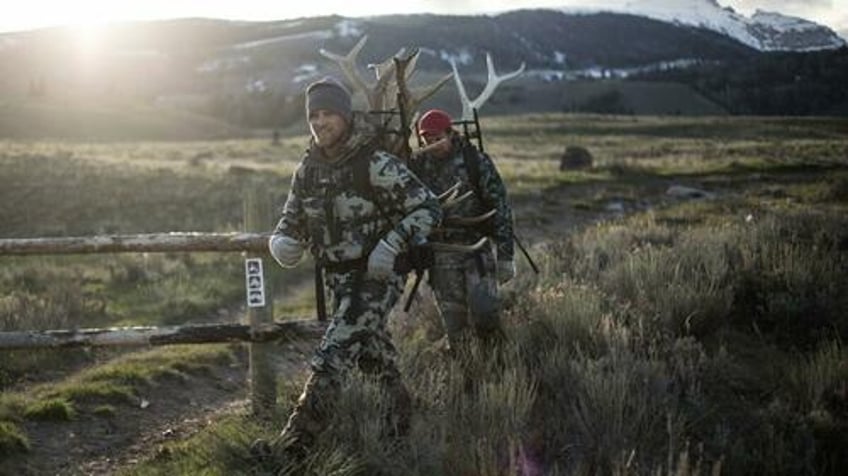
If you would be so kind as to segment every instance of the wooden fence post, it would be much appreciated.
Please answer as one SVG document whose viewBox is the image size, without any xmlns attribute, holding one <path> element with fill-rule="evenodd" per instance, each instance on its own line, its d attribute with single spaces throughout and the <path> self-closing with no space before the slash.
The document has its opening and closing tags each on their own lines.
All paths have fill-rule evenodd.
<svg viewBox="0 0 848 476">
<path fill-rule="evenodd" d="M 265 259 L 270 255 L 266 252 L 249 251 L 245 263 L 248 318 L 252 331 L 258 331 L 261 326 L 273 322 L 273 296 L 269 293 L 273 288 L 263 265 L 272 266 L 273 260 Z M 273 344 L 261 343 L 250 343 L 249 348 L 250 390 L 252 411 L 254 415 L 263 418 L 271 418 L 276 402 L 276 380 L 271 358 Z M 244 201 L 245 232 L 266 231 L 271 226 L 270 198 L 269 194 L 258 192 L 258 184 L 249 184 L 245 190 Z"/>
</svg>

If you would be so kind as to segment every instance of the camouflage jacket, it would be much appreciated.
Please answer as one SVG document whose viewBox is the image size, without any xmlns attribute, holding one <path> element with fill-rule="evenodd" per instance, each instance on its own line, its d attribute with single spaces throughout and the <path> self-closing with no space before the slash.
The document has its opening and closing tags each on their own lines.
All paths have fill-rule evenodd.
<svg viewBox="0 0 848 476">
<path fill-rule="evenodd" d="M 313 142 L 295 172 L 282 216 L 273 233 L 289 236 L 308 245 L 315 259 L 324 264 L 342 263 L 366 257 L 381 238 L 403 253 L 413 240 L 426 238 L 441 219 L 441 210 L 437 198 L 399 159 L 388 153 L 376 150 L 376 129 L 359 114 L 354 114 L 352 133 L 346 142 L 346 150 L 340 159 L 333 162 L 327 161 Z"/>
<path fill-rule="evenodd" d="M 466 217 L 477 216 L 494 208 L 498 211 L 491 221 L 482 226 L 471 228 L 457 228 L 443 227 L 439 241 L 458 242 L 467 243 L 478 239 L 483 236 L 490 236 L 497 245 L 498 260 L 512 260 L 514 256 L 513 225 L 512 211 L 507 199 L 506 188 L 495 165 L 489 156 L 482 153 L 461 136 L 457 134 L 453 139 L 453 157 L 446 159 L 438 159 L 426 154 L 414 154 L 409 163 L 410 168 L 435 194 L 440 194 L 452 187 L 457 181 L 461 181 L 462 185 L 459 193 L 462 194 L 470 190 L 475 192 L 473 196 L 445 212 L 445 220 L 452 216 Z M 471 166 L 476 166 L 478 170 L 468 170 L 466 163 Z M 464 154 L 469 154 L 467 163 Z M 472 183 L 475 177 L 478 183 Z"/>
</svg>

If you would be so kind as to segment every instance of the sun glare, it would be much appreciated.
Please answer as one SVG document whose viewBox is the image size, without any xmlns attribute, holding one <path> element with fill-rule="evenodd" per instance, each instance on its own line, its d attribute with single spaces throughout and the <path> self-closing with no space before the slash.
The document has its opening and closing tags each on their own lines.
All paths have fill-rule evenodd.
<svg viewBox="0 0 848 476">
<path fill-rule="evenodd" d="M 106 28 L 105 24 L 93 23 L 73 26 L 71 29 L 73 33 L 72 34 L 76 43 L 77 50 L 83 57 L 90 58 L 97 57 L 103 48 L 106 35 Z"/>
</svg>

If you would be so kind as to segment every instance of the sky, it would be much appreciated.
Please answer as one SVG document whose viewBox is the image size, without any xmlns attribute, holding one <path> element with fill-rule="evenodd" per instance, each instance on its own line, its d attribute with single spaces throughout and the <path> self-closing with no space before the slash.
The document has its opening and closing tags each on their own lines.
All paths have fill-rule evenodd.
<svg viewBox="0 0 848 476">
<path fill-rule="evenodd" d="M 438 1 L 406 0 L 402 2 L 374 1 L 324 0 L 315 2 L 289 1 L 269 2 L 265 0 L 123 0 L 23 0 L 0 14 L 0 31 L 18 31 L 57 25 L 94 25 L 114 21 L 201 17 L 241 20 L 266 21 L 335 14 L 352 17 L 399 13 L 422 13 L 461 14 L 492 13 L 511 9 L 542 7 L 555 8 L 563 7 L 613 9 L 644 1 L 666 3 L 691 0 L 442 0 Z M 720 5 L 733 7 L 737 12 L 749 15 L 757 9 L 769 10 L 804 18 L 829 26 L 844 36 L 848 36 L 848 0 L 717 0 Z"/>
</svg>

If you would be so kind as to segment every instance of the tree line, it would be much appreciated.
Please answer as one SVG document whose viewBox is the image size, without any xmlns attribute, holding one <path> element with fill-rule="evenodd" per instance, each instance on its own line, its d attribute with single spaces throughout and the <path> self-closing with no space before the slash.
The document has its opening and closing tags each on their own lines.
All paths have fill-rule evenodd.
<svg viewBox="0 0 848 476">
<path fill-rule="evenodd" d="M 804 53 L 794 52 L 766 53 L 749 58 L 704 63 L 685 69 L 652 72 L 639 75 L 633 79 L 682 82 L 689 85 L 706 97 L 722 106 L 730 113 L 736 115 L 832 115 L 841 116 L 848 115 L 848 56 L 848 46 L 839 49 Z"/>
</svg>

